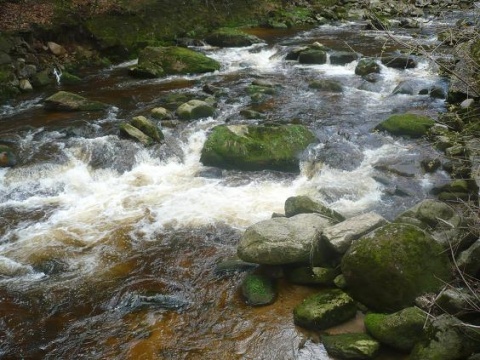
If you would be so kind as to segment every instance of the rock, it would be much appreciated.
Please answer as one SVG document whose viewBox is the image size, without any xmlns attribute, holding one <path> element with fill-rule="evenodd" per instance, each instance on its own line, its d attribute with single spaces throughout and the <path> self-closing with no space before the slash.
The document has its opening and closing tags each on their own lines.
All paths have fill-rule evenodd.
<svg viewBox="0 0 480 360">
<path fill-rule="evenodd" d="M 423 335 L 423 330 L 427 317 L 426 313 L 416 307 L 409 307 L 392 314 L 388 314 L 370 313 L 365 316 L 364 321 L 367 332 L 382 343 L 400 351 L 410 352 Z"/>
<path fill-rule="evenodd" d="M 426 293 L 438 291 L 451 277 L 451 266 L 446 252 L 431 236 L 415 226 L 395 223 L 386 225 L 355 241 L 342 259 L 341 267 L 347 283 L 349 291 L 354 298 L 373 310 L 380 311 L 396 311 L 413 304 L 416 297 Z"/>
<path fill-rule="evenodd" d="M 409 56 L 401 55 L 395 55 L 391 56 L 381 57 L 381 63 L 388 67 L 399 69 L 402 69 L 413 68 L 417 66 L 417 62 L 416 61 L 413 57 Z"/>
<path fill-rule="evenodd" d="M 141 131 L 146 135 L 153 139 L 153 140 L 157 142 L 161 142 L 164 138 L 164 136 L 160 129 L 154 123 L 143 116 L 137 116 L 132 119 L 131 124 L 133 126 Z"/>
<path fill-rule="evenodd" d="M 25 79 L 21 79 L 23 80 L 20 80 L 19 87 L 22 91 L 32 91 L 33 89 L 33 88 L 29 80 Z"/>
<path fill-rule="evenodd" d="M 247 34 L 240 30 L 231 28 L 222 28 L 217 30 L 206 37 L 205 40 L 209 45 L 221 47 L 241 47 L 250 46 L 254 44 L 264 42 L 256 36 L 251 35 Z"/>
<path fill-rule="evenodd" d="M 103 103 L 95 101 L 90 100 L 80 95 L 64 91 L 59 91 L 45 100 L 45 108 L 50 110 L 73 111 L 98 111 L 106 109 L 107 105 Z"/>
<path fill-rule="evenodd" d="M 345 65 L 354 61 L 358 60 L 360 56 L 361 55 L 355 52 L 337 51 L 335 51 L 330 54 L 330 63 L 333 65 Z"/>
<path fill-rule="evenodd" d="M 441 167 L 441 161 L 437 158 L 425 158 L 421 160 L 421 165 L 423 170 L 428 173 L 433 173 Z"/>
<path fill-rule="evenodd" d="M 280 265 L 296 263 L 309 263 L 310 255 L 312 247 L 312 243 L 318 239 L 323 229 L 331 224 L 331 221 L 317 214 L 300 214 L 290 218 L 274 218 L 260 222 L 248 227 L 238 243 L 237 252 L 239 258 L 245 261 L 259 264 L 274 265 Z"/>
<path fill-rule="evenodd" d="M 474 294 L 472 294 L 470 290 L 459 288 L 452 288 L 445 288 L 435 299 L 435 305 L 439 308 L 442 313 L 447 313 L 459 317 L 466 314 L 471 313 L 476 313 L 476 305 L 475 305 L 478 301 Z"/>
<path fill-rule="evenodd" d="M 304 64 L 325 64 L 327 61 L 327 55 L 326 51 L 318 49 L 307 49 L 309 50 L 302 51 L 299 55 L 298 59 L 299 63 Z"/>
<path fill-rule="evenodd" d="M 266 305 L 270 304 L 274 302 L 277 295 L 276 293 L 274 284 L 272 280 L 264 276 L 260 275 L 249 274 L 245 278 L 242 284 L 242 293 L 248 305 L 255 306 L 259 306 Z"/>
<path fill-rule="evenodd" d="M 457 259 L 457 265 L 460 270 L 461 271 L 468 275 L 470 275 L 473 277 L 478 277 L 480 270 L 480 239 L 479 239 L 468 248 L 460 253 Z"/>
<path fill-rule="evenodd" d="M 214 166 L 228 169 L 251 170 L 262 170 L 267 169 L 291 172 L 299 172 L 299 156 L 307 147 L 311 143 L 316 141 L 315 135 L 303 125 L 283 125 L 273 126 L 221 125 L 213 128 L 202 150 L 200 161 L 206 166 Z"/>
<path fill-rule="evenodd" d="M 338 270 L 332 268 L 314 267 L 304 266 L 291 269 L 287 270 L 286 273 L 287 278 L 291 283 L 305 285 L 333 285 L 334 279 L 338 276 L 339 272 Z"/>
<path fill-rule="evenodd" d="M 295 324 L 302 327 L 313 330 L 323 330 L 338 325 L 355 317 L 357 310 L 355 302 L 351 297 L 344 292 L 338 289 L 330 289 L 310 296 L 303 300 L 303 302 L 296 306 L 293 311 Z"/>
<path fill-rule="evenodd" d="M 460 215 L 451 207 L 443 202 L 431 199 L 426 199 L 398 216 L 395 220 L 396 223 L 404 223 L 414 225 L 428 231 L 438 243 L 442 245 L 445 250 L 450 250 L 450 246 L 464 248 L 463 241 L 467 234 L 465 230 L 467 226 Z"/>
<path fill-rule="evenodd" d="M 48 48 L 54 55 L 59 56 L 63 56 L 67 54 L 67 53 L 66 49 L 62 46 L 54 42 L 47 42 L 47 46 Z"/>
<path fill-rule="evenodd" d="M 470 327 L 451 315 L 444 314 L 434 318 L 428 325 L 426 332 L 426 339 L 416 344 L 409 358 L 411 360 L 436 360 L 440 359 L 457 360 L 465 359 L 473 353 L 480 351 L 480 330 Z"/>
<path fill-rule="evenodd" d="M 231 274 L 232 273 L 241 272 L 250 270 L 254 269 L 259 266 L 253 263 L 246 262 L 235 256 L 225 259 L 218 263 L 215 267 L 214 273 L 217 275 Z"/>
<path fill-rule="evenodd" d="M 150 115 L 156 119 L 162 120 L 167 119 L 169 118 L 169 114 L 168 110 L 162 107 L 157 107 L 153 109 L 152 109 L 150 113 L 152 114 Z"/>
<path fill-rule="evenodd" d="M 71 85 L 78 84 L 82 82 L 82 79 L 79 77 L 66 71 L 63 71 L 60 82 L 65 85 Z"/>
<path fill-rule="evenodd" d="M 465 146 L 467 150 L 469 162 L 470 162 L 470 173 L 471 171 L 470 177 L 475 181 L 477 188 L 480 188 L 480 139 L 476 138 L 466 140 Z"/>
<path fill-rule="evenodd" d="M 343 92 L 343 88 L 340 82 L 334 80 L 326 79 L 322 79 L 320 80 L 316 80 L 310 83 L 309 86 L 310 88 L 324 91 L 340 93 Z"/>
<path fill-rule="evenodd" d="M 12 59 L 8 53 L 1 51 L 0 52 L 0 65 L 12 64 Z"/>
<path fill-rule="evenodd" d="M 131 69 L 132 75 L 140 77 L 155 78 L 162 77 L 167 75 L 190 74 L 212 72 L 220 69 L 220 64 L 216 61 L 198 52 L 186 48 L 178 47 L 147 47 L 139 52 L 138 65 Z"/>
<path fill-rule="evenodd" d="M 17 163 L 16 157 L 12 150 L 9 146 L 5 145 L 0 145 L 0 167 L 12 167 L 16 165 Z"/>
<path fill-rule="evenodd" d="M 123 123 L 125 124 L 121 124 L 119 128 L 120 130 L 121 135 L 131 138 L 137 141 L 146 146 L 148 146 L 152 145 L 154 141 L 152 138 L 145 134 L 143 132 L 132 125 L 128 123 Z"/>
<path fill-rule="evenodd" d="M 294 216 L 298 214 L 307 213 L 316 213 L 321 215 L 327 218 L 331 219 L 332 222 L 337 223 L 345 220 L 345 217 L 336 211 L 329 208 L 320 202 L 316 201 L 311 198 L 307 196 L 296 196 L 290 197 L 285 201 L 285 214 L 286 218 Z"/>
<path fill-rule="evenodd" d="M 339 254 L 344 254 L 348 249 L 353 241 L 381 226 L 385 225 L 388 222 L 383 217 L 373 212 L 370 212 L 365 214 L 359 215 L 348 219 L 335 225 L 326 228 L 322 233 L 322 238 L 326 243 L 330 247 Z"/>
<path fill-rule="evenodd" d="M 380 343 L 365 333 L 345 333 L 347 334 L 326 335 L 322 336 L 322 342 L 329 355 L 338 359 L 372 359 L 376 357 L 380 348 Z"/>
<path fill-rule="evenodd" d="M 406 114 L 398 114 L 392 115 L 388 118 L 376 126 L 374 130 L 385 131 L 393 135 L 401 136 L 405 136 L 414 138 L 418 138 L 426 135 L 429 128 L 435 124 L 434 120 L 426 116 L 414 114 L 404 113 Z"/>
<path fill-rule="evenodd" d="M 34 87 L 41 87 L 49 85 L 53 83 L 54 81 L 52 77 L 50 75 L 51 71 L 47 69 L 40 72 L 38 72 L 32 76 L 31 81 Z"/>
<path fill-rule="evenodd" d="M 356 75 L 365 76 L 372 73 L 380 73 L 380 66 L 374 59 L 366 58 L 362 58 L 358 63 L 355 69 L 355 73 Z"/>
<path fill-rule="evenodd" d="M 345 280 L 345 276 L 344 278 L 343 274 L 339 274 L 334 280 L 334 282 L 335 286 L 341 289 L 346 289 L 347 287 L 346 281 Z"/>
<path fill-rule="evenodd" d="M 215 112 L 215 109 L 205 101 L 193 99 L 179 106 L 176 111 L 177 115 L 183 120 L 193 120 L 213 116 Z"/>
<path fill-rule="evenodd" d="M 309 149 L 308 156 L 308 160 L 317 163 L 327 165 L 331 168 L 351 171 L 359 167 L 364 159 L 364 154 L 360 147 L 340 137 L 332 137 L 322 143 L 323 146 L 314 147 Z"/>
<path fill-rule="evenodd" d="M 265 115 L 257 111 L 250 109 L 244 109 L 240 111 L 240 115 L 247 119 L 261 119 L 265 118 Z"/>
<path fill-rule="evenodd" d="M 411 95 L 415 95 L 415 90 L 413 86 L 410 82 L 406 81 L 404 81 L 402 82 L 396 86 L 392 93 L 392 94 L 396 95 L 398 94 Z"/>
</svg>

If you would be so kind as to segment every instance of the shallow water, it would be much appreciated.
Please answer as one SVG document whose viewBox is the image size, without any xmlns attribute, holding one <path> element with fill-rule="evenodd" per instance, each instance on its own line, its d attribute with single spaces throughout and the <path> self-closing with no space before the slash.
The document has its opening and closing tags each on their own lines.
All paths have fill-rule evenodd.
<svg viewBox="0 0 480 360">
<path fill-rule="evenodd" d="M 1 140 L 12 143 L 19 154 L 19 167 L 0 170 L 0 295 L 2 299 L 0 330 L 3 340 L 0 346 L 1 358 L 101 359 L 328 359 L 319 336 L 293 326 L 292 308 L 316 289 L 279 282 L 280 295 L 274 305 L 258 308 L 247 307 L 237 290 L 245 273 L 220 275 L 215 272 L 216 263 L 235 254 L 235 246 L 245 227 L 283 211 L 284 202 L 289 196 L 306 194 L 323 201 L 348 217 L 373 210 L 390 219 L 427 196 L 432 185 L 449 179 L 445 173 L 425 174 L 419 165 L 420 159 L 441 156 L 422 140 L 401 140 L 371 131 L 375 125 L 393 113 L 408 111 L 431 115 L 444 110 L 444 101 L 420 95 L 392 95 L 392 91 L 401 81 L 420 81 L 420 86 L 448 86 L 438 75 L 435 66 L 420 58 L 417 69 L 399 70 L 382 67 L 382 78 L 371 91 L 362 90 L 363 80 L 354 75 L 355 62 L 340 67 L 329 64 L 313 66 L 284 61 L 284 55 L 293 47 L 318 41 L 336 50 L 354 49 L 368 56 L 379 55 L 385 42 L 385 34 L 362 31 L 361 24 L 326 26 L 297 33 L 253 30 L 267 42 L 243 49 L 199 48 L 222 63 L 221 70 L 213 74 L 140 81 L 127 76 L 128 63 L 89 74 L 83 84 L 69 87 L 61 85 L 57 89 L 73 91 L 111 105 L 106 113 L 61 113 L 44 111 L 42 101 L 51 90 L 0 110 Z M 207 169 L 200 162 L 200 152 L 210 128 L 226 122 L 256 123 L 261 120 L 243 120 L 238 111 L 252 105 L 244 88 L 259 77 L 280 84 L 278 93 L 260 107 L 269 121 L 304 123 L 315 132 L 320 142 L 303 156 L 300 174 L 284 174 L 267 171 L 248 173 Z M 226 94 L 218 99 L 217 116 L 164 129 L 166 143 L 148 149 L 117 136 L 118 124 L 164 103 L 167 95 L 174 93 L 199 93 L 206 83 L 223 88 Z M 345 90 L 342 94 L 321 93 L 308 87 L 310 80 L 328 78 L 340 81 Z M 362 330 L 361 315 L 358 319 L 335 331 Z M 409 173 L 402 177 L 384 168 L 407 165 Z M 394 354 L 384 354 L 385 359 L 402 358 Z M 433 41 L 427 30 L 423 41 Z"/>
</svg>

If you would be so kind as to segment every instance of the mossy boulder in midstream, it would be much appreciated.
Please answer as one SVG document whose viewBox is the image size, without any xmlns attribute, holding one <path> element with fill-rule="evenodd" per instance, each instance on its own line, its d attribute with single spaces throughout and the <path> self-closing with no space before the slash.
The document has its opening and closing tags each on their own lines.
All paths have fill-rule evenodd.
<svg viewBox="0 0 480 360">
<path fill-rule="evenodd" d="M 410 352 L 423 335 L 423 330 L 427 317 L 426 313 L 416 307 L 410 307 L 392 314 L 370 313 L 365 316 L 364 321 L 367 331 L 376 339 L 382 343 L 401 351 Z"/>
<path fill-rule="evenodd" d="M 108 107 L 106 104 L 96 101 L 90 100 L 80 95 L 73 93 L 64 91 L 60 91 L 45 99 L 45 108 L 49 110 L 72 111 L 99 111 L 104 110 Z"/>
<path fill-rule="evenodd" d="M 222 28 L 213 32 L 206 37 L 205 40 L 207 43 L 213 46 L 224 47 L 241 47 L 250 46 L 257 43 L 261 43 L 263 41 L 256 36 L 248 34 L 238 29 L 232 28 Z"/>
<path fill-rule="evenodd" d="M 342 259 L 341 268 L 349 289 L 349 293 L 357 300 L 373 310 L 381 312 L 392 312 L 413 305 L 415 298 L 426 293 L 439 291 L 442 286 L 452 278 L 450 261 L 447 254 L 441 245 L 436 242 L 431 236 L 416 226 L 404 224 L 388 224 L 368 234 L 354 242 Z"/>
<path fill-rule="evenodd" d="M 322 336 L 322 342 L 329 355 L 339 359 L 355 359 L 360 360 L 365 359 L 373 359 L 377 355 L 380 348 L 380 343 L 365 333 L 345 333 L 347 334 L 326 335 Z"/>
<path fill-rule="evenodd" d="M 345 217 L 336 211 L 328 207 L 322 203 L 309 197 L 310 196 L 301 195 L 287 198 L 284 205 L 285 213 L 285 217 L 291 217 L 303 213 L 317 213 L 321 215 L 331 219 L 333 222 L 338 223 L 344 221 Z"/>
<path fill-rule="evenodd" d="M 212 72 L 220 69 L 220 64 L 215 60 L 208 57 L 203 54 L 186 48 L 178 47 L 154 47 L 150 46 L 140 51 L 138 59 L 138 64 L 130 69 L 131 74 L 138 77 L 155 78 L 171 75 L 186 74 L 194 74 Z"/>
<path fill-rule="evenodd" d="M 396 114 L 391 116 L 376 126 L 375 129 L 381 131 L 385 131 L 393 135 L 410 137 L 413 138 L 418 138 L 426 135 L 428 131 L 435 123 L 435 121 L 429 117 L 415 114 L 404 113 L 406 114 Z"/>
<path fill-rule="evenodd" d="M 269 278 L 262 275 L 249 274 L 245 278 L 242 284 L 242 293 L 248 305 L 255 306 L 259 306 L 271 304 L 275 301 L 276 295 L 275 287 L 273 281 Z"/>
<path fill-rule="evenodd" d="M 338 325 L 355 317 L 357 309 L 355 301 L 346 293 L 338 289 L 329 289 L 310 296 L 303 300 L 303 302 L 296 306 L 293 311 L 295 324 L 302 327 L 313 330 L 323 330 Z"/>
<path fill-rule="evenodd" d="M 221 125 L 213 128 L 202 150 L 200 161 L 206 166 L 213 166 L 228 169 L 248 170 L 252 171 L 268 169 L 289 172 L 299 172 L 299 157 L 309 144 L 316 141 L 315 135 L 305 127 L 300 125 L 257 126 L 239 125 Z"/>
</svg>

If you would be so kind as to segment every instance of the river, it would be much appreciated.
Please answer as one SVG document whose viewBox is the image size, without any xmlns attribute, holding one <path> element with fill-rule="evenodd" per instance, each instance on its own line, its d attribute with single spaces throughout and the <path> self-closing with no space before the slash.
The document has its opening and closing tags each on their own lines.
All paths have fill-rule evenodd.
<svg viewBox="0 0 480 360">
<path fill-rule="evenodd" d="M 316 289 L 289 284 L 280 279 L 280 294 L 274 305 L 257 308 L 246 306 L 237 289 L 246 273 L 220 274 L 214 270 L 219 262 L 234 255 L 236 243 L 247 226 L 282 212 L 285 200 L 292 195 L 312 195 L 348 217 L 373 210 L 390 219 L 427 196 L 434 185 L 449 179 L 445 172 L 425 173 L 420 166 L 421 159 L 442 157 L 426 141 L 394 138 L 371 130 L 390 114 L 409 111 L 434 116 L 445 110 L 444 100 L 424 95 L 391 95 L 396 86 L 406 81 L 424 89 L 433 86 L 447 89 L 435 65 L 420 57 L 415 69 L 398 70 L 382 66 L 380 80 L 372 85 L 353 73 L 357 61 L 344 65 L 303 65 L 284 59 L 287 52 L 295 46 L 319 42 L 335 50 L 354 50 L 367 56 L 377 56 L 396 47 L 382 31 L 365 31 L 363 23 L 348 23 L 298 31 L 253 29 L 266 42 L 246 48 L 220 49 L 205 47 L 197 48 L 222 63 L 221 70 L 213 74 L 144 80 L 128 77 L 130 62 L 86 73 L 82 85 L 58 85 L 56 90 L 69 90 L 111 105 L 106 113 L 65 113 L 44 111 L 42 101 L 52 90 L 25 96 L 16 104 L 0 108 L 0 139 L 14 143 L 20 165 L 0 170 L 0 335 L 0 358 L 10 359 L 329 359 L 317 334 L 305 331 L 293 325 L 292 308 Z M 252 104 L 245 88 L 255 79 L 267 80 L 279 85 L 278 93 L 260 107 L 268 121 L 303 123 L 313 130 L 320 141 L 302 160 L 300 174 L 285 174 L 271 171 L 247 172 L 207 169 L 200 162 L 200 152 L 209 130 L 216 124 L 263 121 L 242 119 L 238 112 Z M 148 148 L 118 136 L 118 124 L 166 103 L 171 94 L 200 93 L 206 83 L 225 90 L 218 99 L 216 116 L 163 129 L 166 138 L 164 144 Z M 420 29 L 400 31 L 396 36 L 426 44 L 436 44 L 434 32 L 439 26 L 449 27 L 456 18 L 428 22 Z M 320 92 L 307 86 L 310 81 L 325 78 L 341 81 L 344 93 Z M 332 331 L 362 330 L 361 316 L 355 321 Z M 385 353 L 383 360 L 403 357 Z"/>
</svg>

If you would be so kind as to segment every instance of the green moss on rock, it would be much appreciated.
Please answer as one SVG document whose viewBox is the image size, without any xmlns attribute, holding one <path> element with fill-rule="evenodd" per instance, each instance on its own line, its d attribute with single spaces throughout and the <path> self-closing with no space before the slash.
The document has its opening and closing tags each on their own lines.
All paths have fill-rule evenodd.
<svg viewBox="0 0 480 360">
<path fill-rule="evenodd" d="M 246 300 L 247 304 L 255 306 L 267 305 L 273 303 L 276 297 L 276 293 L 274 284 L 272 280 L 264 276 L 260 275 L 249 274 L 245 278 L 242 284 L 242 294 Z"/>
<path fill-rule="evenodd" d="M 347 333 L 349 334 L 326 335 L 322 337 L 322 341 L 329 355 L 339 359 L 372 359 L 377 355 L 380 348 L 380 343 L 365 333 Z"/>
<path fill-rule="evenodd" d="M 253 45 L 253 44 L 262 42 L 261 38 L 245 33 L 239 29 L 233 28 L 221 28 L 208 35 L 205 39 L 207 43 L 213 46 L 224 47 L 241 47 Z"/>
<path fill-rule="evenodd" d="M 82 96 L 77 94 L 64 91 L 59 91 L 45 100 L 45 108 L 52 110 L 71 111 L 100 111 L 106 109 L 107 105 L 103 103 L 97 101 L 93 101 L 86 98 Z"/>
<path fill-rule="evenodd" d="M 291 125 L 273 126 L 221 125 L 213 128 L 202 150 L 201 161 L 205 166 L 213 166 L 230 169 L 251 170 L 261 170 L 268 169 L 293 172 L 299 172 L 299 163 L 298 156 L 311 143 L 317 139 L 312 132 L 302 125 Z"/>
<path fill-rule="evenodd" d="M 349 291 L 354 298 L 370 308 L 379 311 L 397 311 L 405 307 L 413 305 L 415 298 L 425 293 L 438 291 L 443 285 L 451 279 L 451 266 L 447 254 L 440 245 L 429 235 L 415 226 L 403 224 L 388 224 L 354 242 L 343 258 L 341 268 L 347 282 Z"/>
<path fill-rule="evenodd" d="M 415 114 L 399 114 L 393 115 L 375 127 L 376 130 L 389 132 L 390 134 L 400 136 L 406 136 L 414 138 L 418 138 L 426 135 L 429 129 L 435 124 L 434 120 L 426 116 L 419 115 Z"/>
</svg>

